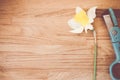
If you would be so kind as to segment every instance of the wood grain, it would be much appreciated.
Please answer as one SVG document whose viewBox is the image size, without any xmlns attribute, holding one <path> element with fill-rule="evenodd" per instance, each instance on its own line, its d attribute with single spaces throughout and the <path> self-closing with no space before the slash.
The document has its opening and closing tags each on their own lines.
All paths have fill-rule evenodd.
<svg viewBox="0 0 120 80">
<path fill-rule="evenodd" d="M 69 33 L 70 29 L 68 25 L 67 26 L 67 21 L 74 15 L 74 11 L 76 6 L 80 6 L 86 10 L 93 6 L 98 6 L 97 14 L 97 18 L 95 19 L 95 23 L 93 24 L 97 32 L 98 49 L 97 66 L 97 80 L 110 80 L 109 71 L 108 72 L 109 66 L 114 59 L 114 53 L 110 40 L 107 29 L 101 16 L 106 10 L 110 7 L 114 8 L 119 22 L 120 22 L 119 14 L 120 4 L 119 6 L 120 0 L 84 0 L 84 4 L 82 0 L 0 0 L 0 80 L 92 80 L 93 74 L 93 59 L 94 41 L 93 37 L 92 32 L 89 31 L 88 34 L 83 33 L 79 35 L 80 34 L 75 34 Z"/>
</svg>

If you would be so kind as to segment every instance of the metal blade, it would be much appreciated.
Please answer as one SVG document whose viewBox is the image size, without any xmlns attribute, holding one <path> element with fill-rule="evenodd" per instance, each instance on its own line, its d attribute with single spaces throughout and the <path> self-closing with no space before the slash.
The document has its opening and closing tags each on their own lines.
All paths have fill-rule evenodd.
<svg viewBox="0 0 120 80">
<path fill-rule="evenodd" d="M 108 30 L 110 30 L 113 26 L 113 25 L 110 15 L 103 15 L 104 20 L 106 24 Z"/>
</svg>

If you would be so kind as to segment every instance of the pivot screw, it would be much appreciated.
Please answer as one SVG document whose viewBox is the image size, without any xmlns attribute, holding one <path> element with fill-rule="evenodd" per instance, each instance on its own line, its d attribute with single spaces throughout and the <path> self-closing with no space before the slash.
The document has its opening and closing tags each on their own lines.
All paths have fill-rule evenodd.
<svg viewBox="0 0 120 80">
<path fill-rule="evenodd" d="M 117 31 L 115 30 L 113 30 L 112 33 L 114 36 L 117 35 Z"/>
</svg>

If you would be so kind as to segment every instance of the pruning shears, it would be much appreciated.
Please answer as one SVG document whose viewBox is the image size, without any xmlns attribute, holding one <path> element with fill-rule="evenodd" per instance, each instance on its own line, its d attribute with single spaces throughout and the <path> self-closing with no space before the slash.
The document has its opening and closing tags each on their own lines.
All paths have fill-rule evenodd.
<svg viewBox="0 0 120 80">
<path fill-rule="evenodd" d="M 119 28 L 118 23 L 116 17 L 112 8 L 109 8 L 109 14 L 107 15 L 103 15 L 104 20 L 106 24 L 107 28 L 108 29 L 112 44 L 115 54 L 116 58 L 112 63 L 109 68 L 110 75 L 112 80 L 120 80 L 120 26 Z M 115 73 L 114 71 L 114 68 L 116 68 L 117 69 Z M 119 65 L 119 67 L 115 67 L 117 65 Z"/>
</svg>

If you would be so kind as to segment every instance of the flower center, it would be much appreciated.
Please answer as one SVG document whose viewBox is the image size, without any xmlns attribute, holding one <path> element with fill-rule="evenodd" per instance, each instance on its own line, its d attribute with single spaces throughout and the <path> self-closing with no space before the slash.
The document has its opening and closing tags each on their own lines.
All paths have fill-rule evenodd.
<svg viewBox="0 0 120 80">
<path fill-rule="evenodd" d="M 74 20 L 79 23 L 83 26 L 85 26 L 89 23 L 89 19 L 87 15 L 86 16 L 86 12 L 82 10 L 83 11 L 81 11 L 74 16 Z"/>
</svg>

